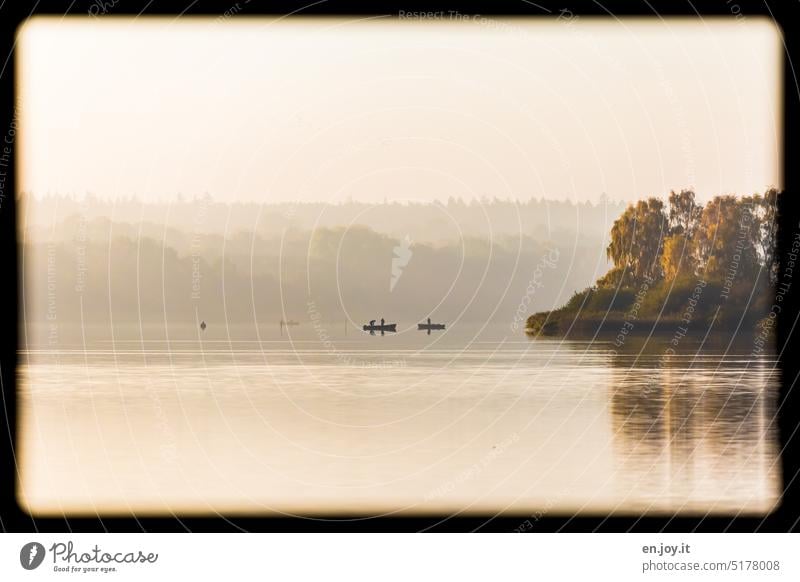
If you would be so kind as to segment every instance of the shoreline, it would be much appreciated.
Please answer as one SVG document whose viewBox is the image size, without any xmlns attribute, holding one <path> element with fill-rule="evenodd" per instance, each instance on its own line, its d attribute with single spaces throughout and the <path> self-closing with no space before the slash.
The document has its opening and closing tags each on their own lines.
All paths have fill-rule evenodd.
<svg viewBox="0 0 800 582">
<path fill-rule="evenodd" d="M 764 325 L 760 319 L 746 317 L 732 325 L 728 322 L 693 321 L 687 324 L 685 320 L 677 318 L 644 319 L 628 320 L 621 314 L 612 314 L 605 318 L 599 317 L 583 318 L 574 314 L 555 315 L 551 312 L 544 312 L 538 320 L 529 321 L 524 331 L 526 336 L 553 339 L 561 338 L 566 339 L 618 338 L 621 346 L 627 338 L 640 340 L 650 337 L 661 339 L 675 338 L 679 341 L 686 340 L 696 341 L 708 337 L 716 339 L 725 338 L 738 342 L 754 342 L 760 337 L 764 337 Z M 767 333 L 767 337 L 771 337 L 772 333 Z"/>
</svg>

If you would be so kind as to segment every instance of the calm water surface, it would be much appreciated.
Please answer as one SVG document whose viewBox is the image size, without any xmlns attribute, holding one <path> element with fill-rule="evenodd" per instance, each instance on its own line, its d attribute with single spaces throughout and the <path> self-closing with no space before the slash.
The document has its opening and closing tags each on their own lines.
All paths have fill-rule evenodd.
<svg viewBox="0 0 800 582">
<path fill-rule="evenodd" d="M 282 331 L 262 330 L 256 336 L 209 328 L 200 338 L 193 329 L 142 340 L 142 330 L 25 350 L 20 371 L 20 501 L 37 513 L 173 512 L 314 513 L 479 512 L 766 513 L 778 502 L 781 484 L 774 410 L 778 376 L 773 358 L 750 356 L 741 348 L 686 346 L 685 354 L 663 357 L 664 344 L 616 355 L 609 343 L 530 341 L 509 333 L 454 329 L 437 336 L 409 330 L 393 336 L 371 337 L 351 329 L 347 335 L 303 326 Z"/>
</svg>

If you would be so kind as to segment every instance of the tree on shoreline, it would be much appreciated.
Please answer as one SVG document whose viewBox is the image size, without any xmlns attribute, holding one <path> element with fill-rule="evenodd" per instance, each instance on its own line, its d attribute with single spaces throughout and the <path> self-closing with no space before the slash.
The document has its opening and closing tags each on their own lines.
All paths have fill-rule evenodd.
<svg viewBox="0 0 800 582">
<path fill-rule="evenodd" d="M 692 189 L 669 193 L 667 212 L 661 199 L 651 198 L 629 205 L 612 226 L 610 243 L 607 248 L 607 256 L 613 263 L 612 269 L 597 281 L 597 287 L 634 287 L 646 280 L 657 282 L 663 279 L 670 281 L 682 276 L 701 276 L 713 280 L 754 276 L 762 266 L 774 282 L 777 269 L 774 253 L 777 231 L 776 211 L 778 192 L 772 187 L 765 194 L 738 198 L 731 195 L 716 196 L 704 206 L 696 203 Z"/>
<path fill-rule="evenodd" d="M 669 196 L 669 217 L 670 233 L 665 241 L 661 259 L 662 270 L 665 279 L 672 281 L 683 273 L 696 271 L 697 261 L 695 255 L 695 237 L 702 218 L 703 207 L 696 203 L 694 190 L 684 189 L 677 193 L 672 191 Z"/>
<path fill-rule="evenodd" d="M 693 190 L 670 193 L 666 210 L 662 201 L 653 197 L 629 205 L 613 224 L 606 254 L 614 266 L 594 286 L 574 294 L 566 305 L 553 311 L 534 314 L 528 318 L 528 331 L 534 333 L 556 334 L 570 330 L 574 332 L 620 327 L 620 321 L 627 321 L 636 297 L 635 318 L 650 321 L 654 327 L 701 322 L 733 330 L 755 325 L 769 314 L 770 286 L 776 282 L 778 268 L 776 252 L 778 191 L 771 187 L 762 195 L 742 196 L 718 195 L 704 205 L 697 204 Z M 688 320 L 685 311 L 691 298 L 692 315 Z"/>
<path fill-rule="evenodd" d="M 753 212 L 753 197 L 737 198 L 731 195 L 714 197 L 704 208 L 698 233 L 696 249 L 698 268 L 706 278 L 713 280 L 737 279 L 754 276 L 759 266 L 755 243 L 760 228 Z"/>
<path fill-rule="evenodd" d="M 630 283 L 635 284 L 651 279 L 660 279 L 662 274 L 660 260 L 664 239 L 668 232 L 668 221 L 662 200 L 652 197 L 628 206 L 620 218 L 614 222 L 611 232 L 611 240 L 607 248 L 607 257 L 612 260 L 617 273 L 624 277 L 623 273 L 630 270 Z M 619 279 L 608 283 L 619 285 Z"/>
</svg>

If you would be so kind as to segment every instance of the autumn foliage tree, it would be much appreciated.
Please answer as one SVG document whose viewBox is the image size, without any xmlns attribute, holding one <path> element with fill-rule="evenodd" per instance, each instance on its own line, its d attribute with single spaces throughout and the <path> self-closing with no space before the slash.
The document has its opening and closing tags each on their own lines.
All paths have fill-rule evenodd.
<svg viewBox="0 0 800 582">
<path fill-rule="evenodd" d="M 716 196 L 704 208 L 698 230 L 695 253 L 698 263 L 698 269 L 703 272 L 704 277 L 712 280 L 739 279 L 753 276 L 758 268 L 759 264 L 756 247 L 760 226 L 756 221 L 756 215 L 753 211 L 753 197 L 738 199 L 734 196 Z"/>
<path fill-rule="evenodd" d="M 666 280 L 671 281 L 684 273 L 693 273 L 696 269 L 695 244 L 695 236 L 702 218 L 702 207 L 696 203 L 694 191 L 685 189 L 677 193 L 672 191 L 669 196 L 669 234 L 664 242 L 661 260 L 662 271 Z"/>
<path fill-rule="evenodd" d="M 629 206 L 614 223 L 611 232 L 611 240 L 607 248 L 607 256 L 613 263 L 619 278 L 616 282 L 636 284 L 646 279 L 659 279 L 662 275 L 660 260 L 664 239 L 668 235 L 669 225 L 663 201 L 657 198 L 652 197 Z"/>
<path fill-rule="evenodd" d="M 697 203 L 694 190 L 671 191 L 666 204 L 657 198 L 649 198 L 628 206 L 612 226 L 606 253 L 613 267 L 591 287 L 575 294 L 566 305 L 550 312 L 535 313 L 527 319 L 528 333 L 548 335 L 584 333 L 594 336 L 599 332 L 629 333 L 634 319 L 638 322 L 636 329 L 648 334 L 658 330 L 686 333 L 688 329 L 726 331 L 736 335 L 742 330 L 766 329 L 771 306 L 770 284 L 774 284 L 778 270 L 775 250 L 777 230 L 777 205 L 781 193 L 771 188 L 763 194 L 739 197 L 729 195 L 717 196 L 703 206 Z"/>
<path fill-rule="evenodd" d="M 710 280 L 735 280 L 756 276 L 761 267 L 773 283 L 777 273 L 775 250 L 777 230 L 776 211 L 779 192 L 773 188 L 760 195 L 737 197 L 729 195 L 715 197 L 704 206 L 697 203 L 694 191 L 688 189 L 669 193 L 667 210 L 661 200 L 652 198 L 629 205 L 613 225 L 607 255 L 613 264 L 612 269 L 596 283 L 598 287 L 633 287 L 646 279 L 672 281 L 679 277 L 702 276 Z"/>
<path fill-rule="evenodd" d="M 754 218 L 756 223 L 754 231 L 760 262 L 766 267 L 770 282 L 774 284 L 778 275 L 778 266 L 776 258 L 778 218 L 777 217 L 777 208 L 779 193 L 777 189 L 772 188 L 767 190 L 763 196 L 755 195 L 753 199 Z"/>
</svg>

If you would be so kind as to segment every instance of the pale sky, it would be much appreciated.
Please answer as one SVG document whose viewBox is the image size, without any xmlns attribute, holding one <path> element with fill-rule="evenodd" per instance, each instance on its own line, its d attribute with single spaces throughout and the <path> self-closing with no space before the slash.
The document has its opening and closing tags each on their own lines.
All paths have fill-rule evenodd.
<svg viewBox="0 0 800 582">
<path fill-rule="evenodd" d="M 430 200 L 463 197 L 597 199 L 603 191 L 614 199 L 636 199 L 692 185 L 703 200 L 720 193 L 746 194 L 782 185 L 781 80 L 782 41 L 779 30 L 765 19 L 728 20 L 529 20 L 484 18 L 471 21 L 374 19 L 210 19 L 36 18 L 22 27 L 18 41 L 20 111 L 21 191 L 38 195 L 91 193 L 104 197 L 136 195 L 146 201 L 208 193 L 222 201 Z"/>
</svg>

